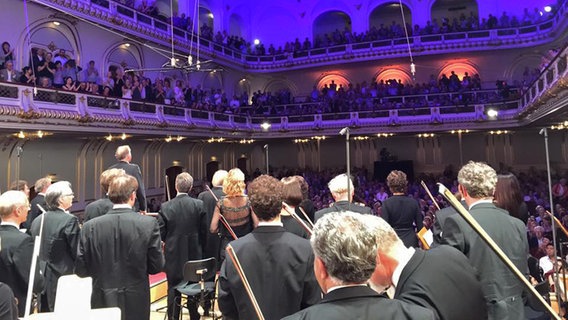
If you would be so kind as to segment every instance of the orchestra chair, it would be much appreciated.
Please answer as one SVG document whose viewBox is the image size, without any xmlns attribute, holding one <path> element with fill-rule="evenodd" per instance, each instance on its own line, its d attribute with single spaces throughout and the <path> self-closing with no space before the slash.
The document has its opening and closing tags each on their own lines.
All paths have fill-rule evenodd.
<svg viewBox="0 0 568 320">
<path fill-rule="evenodd" d="M 216 274 L 216 259 L 213 257 L 205 259 L 187 261 L 184 266 L 183 273 L 184 280 L 180 284 L 176 286 L 175 290 L 179 292 L 182 296 L 186 296 L 187 300 L 195 302 L 199 306 L 203 308 L 205 315 L 213 314 L 213 319 L 216 319 L 214 309 L 216 286 L 215 278 Z M 182 303 L 180 298 L 179 306 L 182 307 Z M 210 304 L 205 303 L 210 301 Z M 214 281 L 207 281 L 212 279 Z"/>
</svg>

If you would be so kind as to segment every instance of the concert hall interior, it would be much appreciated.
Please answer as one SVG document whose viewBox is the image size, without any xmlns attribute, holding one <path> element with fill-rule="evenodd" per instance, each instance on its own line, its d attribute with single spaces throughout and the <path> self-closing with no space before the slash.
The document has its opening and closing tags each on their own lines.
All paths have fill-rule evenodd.
<svg viewBox="0 0 568 320">
<path fill-rule="evenodd" d="M 564 177 L 568 166 L 568 19 L 568 0 L 299 0 L 295 1 L 221 0 L 1 0 L 0 19 L 0 191 L 6 191 L 14 180 L 27 180 L 30 188 L 37 179 L 48 175 L 59 181 L 70 181 L 75 195 L 70 211 L 82 219 L 86 205 L 104 196 L 98 176 L 115 162 L 115 149 L 122 144 L 131 146 L 133 163 L 139 164 L 148 201 L 166 202 L 166 169 L 180 166 L 194 177 L 194 194 L 201 192 L 217 169 L 241 168 L 248 180 L 268 170 L 278 178 L 286 172 L 343 173 L 349 158 L 351 171 L 383 183 L 391 168 L 405 168 L 410 182 L 428 175 L 432 182 L 448 170 L 457 170 L 470 160 L 485 162 L 497 170 L 525 172 L 546 170 L 548 157 L 554 178 Z M 347 136 L 339 132 L 349 127 Z"/>
</svg>

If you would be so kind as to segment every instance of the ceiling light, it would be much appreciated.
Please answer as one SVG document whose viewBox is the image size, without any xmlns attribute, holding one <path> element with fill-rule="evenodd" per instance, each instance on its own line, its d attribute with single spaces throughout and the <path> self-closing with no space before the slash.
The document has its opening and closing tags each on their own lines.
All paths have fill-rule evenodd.
<svg viewBox="0 0 568 320">
<path fill-rule="evenodd" d="M 60 24 L 61 23 L 57 21 L 53 21 L 53 23 L 55 26 L 59 26 Z"/>
<path fill-rule="evenodd" d="M 259 45 L 260 44 L 260 40 L 258 39 L 254 39 L 254 43 L 253 41 L 254 45 Z"/>
<path fill-rule="evenodd" d="M 549 6 L 545 6 L 544 9 L 544 11 L 547 12 L 547 13 L 552 11 L 552 7 L 548 5 Z"/>
</svg>

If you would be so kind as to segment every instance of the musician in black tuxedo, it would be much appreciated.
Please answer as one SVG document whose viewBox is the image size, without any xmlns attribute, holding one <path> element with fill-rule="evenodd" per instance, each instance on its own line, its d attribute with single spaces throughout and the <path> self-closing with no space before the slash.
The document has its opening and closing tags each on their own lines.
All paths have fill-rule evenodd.
<svg viewBox="0 0 568 320">
<path fill-rule="evenodd" d="M 0 252 L 0 282 L 3 282 L 11 288 L 18 301 L 18 315 L 23 318 L 24 315 L 31 265 L 34 243 L 33 238 L 29 235 L 20 231 L 18 228 L 26 220 L 29 208 L 29 202 L 25 193 L 21 191 L 10 190 L 3 193 L 0 197 L 0 217 L 2 221 L 0 225 L 0 239 L 1 243 Z M 43 275 L 36 271 L 34 286 L 34 292 L 41 292 L 43 289 Z"/>
<path fill-rule="evenodd" d="M 88 204 L 85 208 L 84 218 L 83 222 L 86 222 L 94 218 L 101 216 L 105 214 L 113 208 L 113 204 L 108 197 L 108 188 L 111 181 L 117 176 L 123 175 L 127 173 L 122 169 L 113 168 L 104 171 L 100 176 L 100 186 L 103 191 L 104 195 L 101 199 L 96 200 Z"/>
<path fill-rule="evenodd" d="M 524 288 L 523 283 L 517 279 L 501 260 L 469 225 L 465 221 L 460 215 L 453 215 L 446 219 L 442 236 L 444 242 L 460 250 L 468 257 L 471 264 L 479 274 L 488 309 L 489 319 L 502 320 L 524 319 L 524 311 L 522 295 Z M 509 215 L 507 211 L 496 207 L 493 203 L 493 195 L 497 179 L 497 175 L 494 169 L 484 163 L 471 161 L 458 172 L 459 190 L 469 208 L 469 212 L 521 272 L 528 275 L 527 257 L 528 253 L 528 245 L 525 226 L 522 221 Z"/>
<path fill-rule="evenodd" d="M 320 290 L 314 276 L 313 266 L 314 256 L 308 241 L 293 234 L 285 231 L 280 220 L 280 212 L 282 205 L 282 183 L 276 179 L 267 175 L 261 175 L 249 184 L 248 191 L 252 207 L 259 220 L 259 226 L 248 234 L 230 243 L 243 268 L 264 317 L 268 320 L 279 319 L 317 303 L 320 299 Z M 243 320 L 256 319 L 256 314 L 231 259 L 227 257 L 222 265 L 219 280 L 219 307 L 225 319 L 239 319 Z"/>
<path fill-rule="evenodd" d="M 394 298 L 432 310 L 438 320 L 480 320 L 487 319 L 487 310 L 480 282 L 477 278 L 475 269 L 470 265 L 468 259 L 457 249 L 444 245 L 425 251 L 411 247 L 406 247 L 393 228 L 381 218 L 373 216 L 366 216 L 367 224 L 372 230 L 378 242 L 378 253 L 377 266 L 370 282 L 375 289 L 380 292 L 388 287 L 395 286 Z M 394 276 L 396 270 L 400 270 L 400 276 Z"/>
<path fill-rule="evenodd" d="M 225 194 L 223 191 L 223 183 L 228 173 L 226 170 L 219 170 L 214 173 L 211 182 L 212 186 L 211 190 L 215 196 L 215 198 L 209 191 L 205 190 L 198 195 L 198 199 L 203 201 L 203 205 L 206 213 L 206 219 L 207 230 L 209 230 L 212 218 L 218 201 L 214 198 L 221 199 Z M 220 235 L 208 232 L 207 233 L 203 250 L 203 258 L 215 257 L 218 264 L 217 269 L 219 270 L 221 265 L 220 264 Z"/>
<path fill-rule="evenodd" d="M 33 237 L 39 236 L 42 226 L 40 258 L 47 263 L 47 267 L 44 272 L 45 282 L 45 292 L 40 296 L 41 306 L 40 310 L 46 312 L 54 312 L 56 290 L 59 277 L 65 275 L 72 274 L 77 256 L 77 248 L 79 240 L 79 227 L 78 218 L 74 215 L 69 213 L 68 209 L 71 207 L 74 196 L 71 185 L 68 181 L 59 181 L 49 186 L 46 192 L 45 197 L 48 211 L 41 217 L 33 221 L 30 231 Z"/>
<path fill-rule="evenodd" d="M 284 320 L 309 319 L 318 320 L 322 319 L 331 320 L 356 319 L 394 319 L 401 320 L 408 319 L 417 320 L 426 319 L 430 320 L 434 319 L 434 314 L 428 309 L 398 300 L 393 300 L 372 290 L 367 283 L 376 267 L 378 245 L 372 228 L 368 225 L 365 215 L 348 211 L 328 214 L 320 219 L 314 227 L 311 242 L 315 256 L 314 267 L 315 275 L 324 294 L 323 300 L 317 304 L 288 317 Z"/>
<path fill-rule="evenodd" d="M 335 202 L 330 207 L 319 210 L 315 212 L 315 222 L 322 217 L 322 216 L 331 212 L 337 212 L 350 211 L 365 214 L 372 214 L 371 208 L 354 203 L 352 203 L 354 192 L 354 186 L 352 180 L 345 174 L 340 174 L 332 179 L 328 184 L 328 187 Z M 350 195 L 347 192 L 347 185 L 349 184 Z"/>
<path fill-rule="evenodd" d="M 116 176 L 109 186 L 109 198 L 114 204 L 113 209 L 103 216 L 90 220 L 83 225 L 79 246 L 75 271 L 81 277 L 89 276 L 93 278 L 93 290 L 91 300 L 91 308 L 120 307 L 123 320 L 148 320 L 150 316 L 150 295 L 148 274 L 154 274 L 163 270 L 164 262 L 158 224 L 155 218 L 138 214 L 132 208 L 135 202 L 137 183 L 134 177 L 128 175 Z"/>
<path fill-rule="evenodd" d="M 115 153 L 115 157 L 119 162 L 109 167 L 109 169 L 116 168 L 125 170 L 126 174 L 133 176 L 136 180 L 138 185 L 134 207 L 134 211 L 139 211 L 145 214 L 147 205 L 146 200 L 146 194 L 141 171 L 139 166 L 135 164 L 131 163 L 132 159 L 131 148 L 127 145 L 122 145 L 117 148 Z"/>
<path fill-rule="evenodd" d="M 202 259 L 202 244 L 208 230 L 206 227 L 206 214 L 204 210 L 202 201 L 192 198 L 188 194 L 193 186 L 193 178 L 189 173 L 184 172 L 176 176 L 175 182 L 175 186 L 177 193 L 176 197 L 162 204 L 159 214 L 159 222 L 161 237 L 165 244 L 165 271 L 167 276 L 168 286 L 168 319 L 179 319 L 180 309 L 177 304 L 181 302 L 180 294 L 174 289 L 183 279 L 183 268 L 186 261 L 193 260 L 197 260 Z M 196 303 L 189 306 L 190 314 L 190 319 L 194 320 L 199 319 Z"/>
<path fill-rule="evenodd" d="M 433 224 L 431 230 L 433 234 L 433 242 L 430 247 L 435 247 L 441 245 L 443 242 L 442 238 L 443 235 L 444 225 L 447 218 L 453 215 L 458 214 L 456 210 L 451 206 L 438 210 L 435 214 L 435 219 Z M 459 200 L 461 200 L 462 205 L 467 208 L 467 204 L 461 198 L 461 194 L 458 192 L 453 195 Z"/>
<path fill-rule="evenodd" d="M 4 283 L 0 282 L 0 320 L 18 320 L 18 312 L 17 307 L 16 300 L 12 291 L 9 286 Z"/>
<path fill-rule="evenodd" d="M 37 194 L 31 201 L 30 206 L 30 210 L 27 218 L 24 227 L 29 230 L 32 224 L 33 220 L 37 217 L 43 212 L 39 209 L 38 205 L 47 210 L 45 199 L 45 193 L 47 189 L 51 184 L 51 179 L 47 176 L 36 181 L 34 185 L 34 189 Z"/>
</svg>

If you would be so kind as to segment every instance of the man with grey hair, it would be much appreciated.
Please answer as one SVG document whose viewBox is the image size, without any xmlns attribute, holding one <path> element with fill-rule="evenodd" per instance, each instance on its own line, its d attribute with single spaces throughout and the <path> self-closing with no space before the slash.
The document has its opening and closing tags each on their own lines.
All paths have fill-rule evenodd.
<svg viewBox="0 0 568 320">
<path fill-rule="evenodd" d="M 202 244 L 208 230 L 205 223 L 206 214 L 203 207 L 203 202 L 189 196 L 189 193 L 193 186 L 193 179 L 191 175 L 185 171 L 176 176 L 175 185 L 177 193 L 176 197 L 162 204 L 158 219 L 160 228 L 161 238 L 165 243 L 165 271 L 167 276 L 168 286 L 168 295 L 167 302 L 168 319 L 179 319 L 180 309 L 175 300 L 181 301 L 180 294 L 175 289 L 183 279 L 183 268 L 186 261 L 193 260 L 197 260 L 202 259 Z M 199 319 L 199 315 L 197 311 L 197 304 L 191 303 L 188 308 L 190 312 L 190 317 L 192 320 Z"/>
<path fill-rule="evenodd" d="M 366 285 L 376 267 L 378 245 L 373 230 L 368 225 L 364 215 L 354 212 L 346 211 L 326 214 L 315 224 L 310 242 L 315 255 L 314 270 L 316 278 L 324 294 L 323 301 L 284 319 L 288 320 L 301 319 L 324 319 L 328 320 L 343 319 L 375 319 L 379 318 L 390 319 L 434 319 L 434 314 L 430 310 L 398 300 L 390 300 L 387 296 L 378 294 Z"/>
<path fill-rule="evenodd" d="M 78 219 L 75 215 L 70 214 L 68 210 L 72 205 L 74 194 L 68 181 L 61 181 L 53 184 L 48 187 L 45 195 L 45 199 L 48 211 L 38 218 L 33 221 L 30 229 L 32 237 L 39 236 L 43 224 L 40 253 L 40 258 L 48 263 L 44 273 L 46 289 L 40 298 L 41 306 L 40 311 L 50 312 L 54 311 L 56 289 L 58 280 L 60 276 L 73 273 L 76 258 L 80 232 Z"/>
<path fill-rule="evenodd" d="M 10 190 L 3 193 L 0 197 L 0 216 L 1 220 L 0 229 L 0 281 L 6 283 L 12 290 L 18 301 L 18 313 L 20 317 L 24 316 L 25 305 L 34 246 L 33 238 L 29 235 L 22 232 L 18 229 L 21 223 L 25 221 L 29 210 L 29 202 L 25 193 L 21 191 Z M 41 292 L 43 289 L 43 276 L 37 271 L 34 283 L 34 292 Z"/>
<path fill-rule="evenodd" d="M 37 180 L 34 185 L 34 189 L 37 194 L 31 201 L 30 205 L 31 207 L 25 224 L 25 228 L 29 229 L 34 219 L 39 216 L 42 212 L 38 205 L 45 209 L 46 209 L 45 196 L 46 190 L 52 183 L 51 178 L 45 177 Z"/>
<path fill-rule="evenodd" d="M 449 246 L 439 246 L 426 251 L 410 247 L 406 247 L 395 231 L 384 219 L 375 216 L 367 215 L 364 217 L 367 226 L 371 228 L 378 244 L 377 267 L 370 280 L 370 284 L 378 291 L 382 291 L 386 288 L 390 287 L 394 289 L 394 298 L 427 308 L 434 312 L 437 319 L 444 320 L 479 320 L 487 318 L 487 310 L 480 283 L 476 276 L 476 272 L 463 254 L 456 249 Z"/>
<path fill-rule="evenodd" d="M 490 320 L 524 319 L 523 285 L 480 237 L 466 222 L 460 215 L 454 215 L 447 218 L 444 224 L 442 235 L 442 242 L 451 245 L 462 252 L 468 257 L 471 264 L 478 272 L 487 306 Z M 497 180 L 497 175 L 494 169 L 484 163 L 470 161 L 459 170 L 458 177 L 458 189 L 467 205 L 472 216 L 497 244 L 520 271 L 528 275 L 527 257 L 528 253 L 528 245 L 525 227 L 521 220 L 511 217 L 507 211 L 496 207 L 493 203 L 493 196 Z"/>
<path fill-rule="evenodd" d="M 123 169 L 127 174 L 132 176 L 136 179 L 138 186 L 136 193 L 136 200 L 134 206 L 134 211 L 139 211 L 145 215 L 147 205 L 146 200 L 146 194 L 141 171 L 139 166 L 135 164 L 131 163 L 132 159 L 131 148 L 127 145 L 122 145 L 116 148 L 115 157 L 119 162 L 109 167 L 109 169 L 115 168 L 119 169 Z"/>
<path fill-rule="evenodd" d="M 203 205 L 206 213 L 206 224 L 207 230 L 209 230 L 212 218 L 218 201 L 214 198 L 221 199 L 225 194 L 223 191 L 223 183 L 228 173 L 226 170 L 217 170 L 213 175 L 211 183 L 212 187 L 211 190 L 213 194 L 206 190 L 202 192 L 198 195 L 198 199 L 203 201 Z M 220 261 L 220 251 L 221 237 L 219 233 L 216 234 L 207 232 L 203 253 L 204 258 L 215 257 L 218 262 Z M 219 271 L 220 267 L 220 263 L 218 263 L 217 268 Z"/>
<path fill-rule="evenodd" d="M 328 187 L 335 202 L 328 208 L 322 209 L 316 212 L 314 220 L 316 221 L 322 217 L 322 216 L 331 212 L 337 212 L 350 211 L 365 214 L 372 214 L 371 208 L 352 203 L 354 192 L 354 186 L 352 180 L 345 174 L 340 174 L 332 179 L 328 184 Z M 348 193 L 348 188 L 350 192 Z"/>
</svg>

